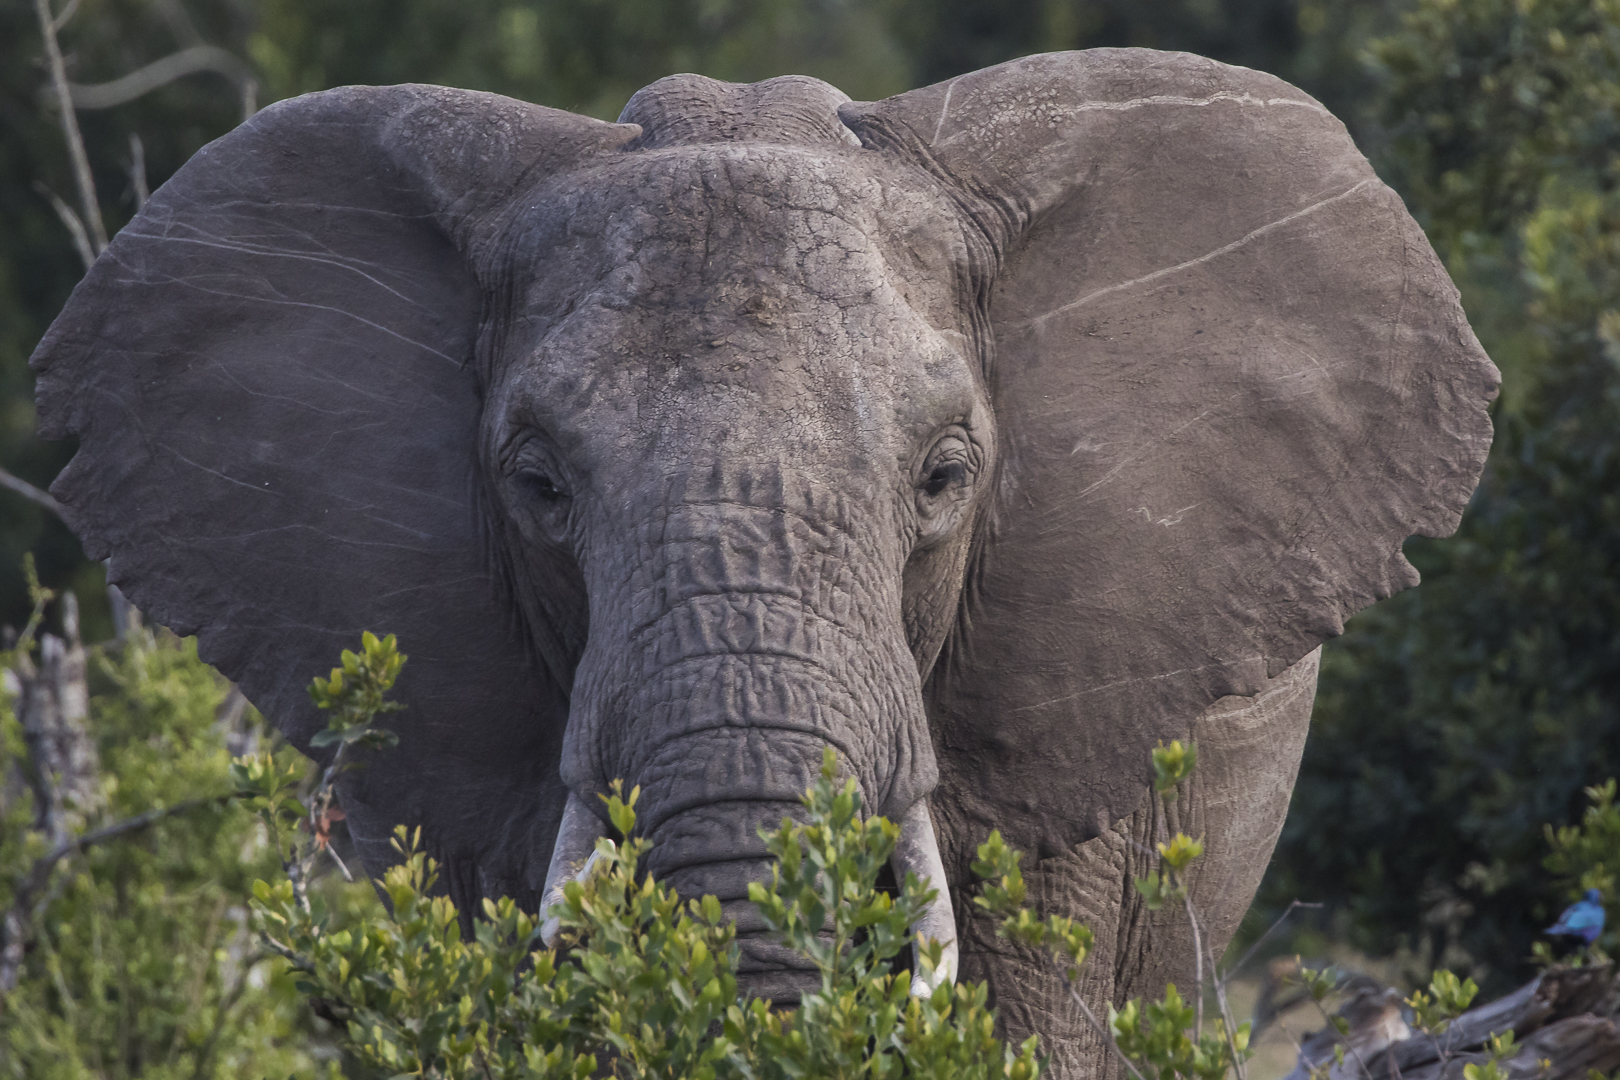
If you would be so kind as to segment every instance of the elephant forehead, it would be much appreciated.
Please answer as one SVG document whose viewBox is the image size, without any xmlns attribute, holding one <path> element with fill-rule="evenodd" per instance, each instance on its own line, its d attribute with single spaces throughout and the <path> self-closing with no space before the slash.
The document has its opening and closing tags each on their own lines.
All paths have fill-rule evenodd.
<svg viewBox="0 0 1620 1080">
<path fill-rule="evenodd" d="M 526 400 L 545 402 L 586 431 L 695 432 L 694 424 L 719 437 L 745 436 L 810 449 L 837 435 L 864 454 L 894 449 L 917 426 L 937 423 L 971 404 L 972 376 L 948 296 L 952 275 L 939 271 L 953 256 L 947 245 L 922 261 L 913 242 L 895 259 L 894 242 L 905 233 L 882 219 L 896 198 L 893 184 L 840 156 L 776 147 L 700 147 L 629 155 L 534 203 L 529 229 L 517 233 L 517 245 L 534 256 L 504 360 Z"/>
<path fill-rule="evenodd" d="M 536 232 L 537 254 L 577 281 L 590 281 L 599 302 L 624 305 L 642 302 L 665 305 L 703 300 L 744 304 L 762 287 L 846 301 L 870 291 L 884 277 L 882 236 L 873 215 L 883 189 L 872 177 L 809 154 L 717 154 L 684 150 L 645 155 L 652 160 L 631 159 L 593 178 L 603 182 L 573 192 L 540 212 L 550 219 Z M 558 293 L 554 274 L 542 274 L 542 297 Z"/>
<path fill-rule="evenodd" d="M 769 447 L 798 458 L 835 456 L 879 462 L 903 455 L 918 432 L 971 408 L 973 385 L 970 366 L 951 337 L 932 326 L 880 279 L 867 297 L 856 303 L 759 287 L 743 297 L 696 296 L 691 303 L 584 304 L 548 325 L 528 353 L 508 367 L 526 411 L 551 413 L 554 427 L 578 431 L 580 444 L 601 443 L 605 454 L 621 453 L 626 442 L 655 445 L 667 441 L 687 455 L 695 443 L 756 454 Z"/>
<path fill-rule="evenodd" d="M 622 154 L 601 161 L 552 188 L 557 205 L 568 214 L 576 231 L 683 236 L 695 228 L 709 234 L 738 230 L 754 235 L 791 235 L 806 214 L 838 217 L 860 231 L 874 231 L 892 194 L 897 179 L 881 169 L 882 162 L 861 152 L 821 148 L 743 144 L 711 144 Z"/>
<path fill-rule="evenodd" d="M 925 179 L 865 151 L 746 145 L 708 145 L 623 154 L 561 178 L 534 192 L 517 219 L 511 243 L 538 273 L 542 303 L 586 288 L 607 301 L 677 303 L 699 294 L 712 300 L 732 296 L 745 303 L 752 288 L 763 283 L 842 300 L 858 299 L 882 280 L 900 280 L 917 299 L 944 300 L 951 267 L 960 260 L 960 232 L 952 205 Z"/>
</svg>

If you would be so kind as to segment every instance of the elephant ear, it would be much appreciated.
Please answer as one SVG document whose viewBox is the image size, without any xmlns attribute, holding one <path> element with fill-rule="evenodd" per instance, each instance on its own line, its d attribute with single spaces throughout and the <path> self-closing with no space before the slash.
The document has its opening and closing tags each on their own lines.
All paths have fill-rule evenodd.
<svg viewBox="0 0 1620 1080">
<path fill-rule="evenodd" d="M 625 142 L 639 131 L 490 95 L 423 86 L 343 88 L 279 103 L 201 151 L 161 188 L 95 264 L 34 354 L 43 435 L 80 438 L 78 453 L 52 487 L 91 558 L 110 558 L 110 576 L 149 616 L 183 634 L 198 634 L 200 655 L 222 671 L 302 749 L 325 723 L 304 690 L 367 630 L 396 634 L 409 660 L 398 683 L 400 745 L 354 775 L 344 794 L 352 829 L 373 867 L 383 864 L 394 823 L 425 823 L 435 852 L 449 861 L 451 891 L 468 895 L 478 849 L 526 843 L 547 851 L 566 795 L 555 774 L 567 696 L 526 654 L 483 543 L 476 453 L 481 391 L 473 355 L 485 302 L 476 267 L 505 207 L 534 180 Z M 523 881 L 490 886 L 526 896 Z"/>
<path fill-rule="evenodd" d="M 1492 438 L 1487 410 L 1499 378 L 1467 325 L 1452 283 L 1398 197 L 1377 179 L 1341 124 L 1306 94 L 1268 75 L 1191 56 L 1138 49 L 1033 56 L 875 103 L 845 106 L 842 114 L 867 147 L 912 158 L 946 184 L 986 239 L 995 278 L 985 311 L 995 348 L 987 377 L 999 427 L 1000 483 L 966 593 L 960 626 L 929 679 L 929 705 L 940 751 L 944 812 L 1046 856 L 1090 838 L 1140 806 L 1156 741 L 1186 736 L 1191 722 L 1223 695 L 1249 696 L 1333 634 L 1353 612 L 1418 581 L 1400 548 L 1407 536 L 1452 533 L 1477 481 Z"/>
</svg>

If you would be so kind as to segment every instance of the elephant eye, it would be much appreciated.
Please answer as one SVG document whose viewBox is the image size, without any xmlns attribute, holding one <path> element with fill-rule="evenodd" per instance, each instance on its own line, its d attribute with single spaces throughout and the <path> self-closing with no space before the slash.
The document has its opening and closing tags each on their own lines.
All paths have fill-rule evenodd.
<svg viewBox="0 0 1620 1080">
<path fill-rule="evenodd" d="M 549 504 L 557 502 L 566 497 L 564 493 L 549 476 L 538 472 L 526 471 L 518 475 L 517 480 L 524 491 L 536 500 Z"/>
<path fill-rule="evenodd" d="M 929 474 L 922 485 L 923 492 L 930 497 L 938 496 L 949 486 L 961 478 L 963 473 L 963 467 L 958 463 L 946 463 L 935 467 Z"/>
</svg>

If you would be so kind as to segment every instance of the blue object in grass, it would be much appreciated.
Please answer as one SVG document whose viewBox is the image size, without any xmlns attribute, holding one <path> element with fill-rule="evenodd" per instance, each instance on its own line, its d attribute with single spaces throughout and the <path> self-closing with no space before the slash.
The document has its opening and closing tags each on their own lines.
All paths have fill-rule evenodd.
<svg viewBox="0 0 1620 1080">
<path fill-rule="evenodd" d="M 1556 923 L 1544 932 L 1550 935 L 1580 937 L 1587 945 L 1591 945 L 1602 931 L 1605 921 L 1605 910 L 1601 901 L 1601 893 L 1597 888 L 1591 888 L 1586 891 L 1583 899 L 1568 907 L 1559 917 Z"/>
</svg>

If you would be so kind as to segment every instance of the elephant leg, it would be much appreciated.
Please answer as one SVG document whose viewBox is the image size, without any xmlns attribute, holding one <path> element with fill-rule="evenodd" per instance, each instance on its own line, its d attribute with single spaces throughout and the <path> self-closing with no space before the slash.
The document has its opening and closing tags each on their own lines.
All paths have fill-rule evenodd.
<svg viewBox="0 0 1620 1080">
<path fill-rule="evenodd" d="M 1313 652 L 1276 677 L 1254 698 L 1221 698 L 1190 726 L 1199 754 L 1194 776 L 1168 804 L 1146 789 L 1139 809 L 1088 842 L 1025 868 L 1030 903 L 1040 914 L 1061 913 L 1090 925 L 1096 938 L 1094 951 L 1082 970 L 1077 989 L 1099 1019 L 1131 997 L 1158 997 L 1172 981 L 1190 995 L 1195 980 L 1194 945 L 1185 910 L 1178 906 L 1149 911 L 1132 882 L 1158 867 L 1153 842 L 1179 830 L 1204 839 L 1206 855 L 1190 869 L 1187 884 L 1203 937 L 1206 978 L 1212 956 L 1219 958 L 1252 900 L 1281 829 L 1304 746 L 1316 686 L 1319 652 Z M 1049 955 L 996 939 L 994 922 L 963 897 L 956 903 L 968 922 L 963 928 L 963 976 L 988 981 L 1009 1040 L 1037 1032 L 1050 1059 L 1052 1080 L 1117 1079 L 1120 1069 L 1072 999 L 1056 962 Z"/>
<path fill-rule="evenodd" d="M 1162 827 L 1204 839 L 1206 855 L 1188 869 L 1188 893 L 1203 930 L 1206 972 L 1210 954 L 1219 959 L 1242 920 L 1263 877 L 1285 819 L 1303 751 L 1316 689 L 1320 652 L 1319 648 L 1273 679 L 1256 698 L 1223 698 L 1201 716 L 1191 731 L 1199 753 L 1194 776 L 1173 802 L 1165 803 Z M 1138 893 L 1131 887 L 1121 927 L 1115 989 L 1115 1000 L 1158 993 L 1167 981 L 1189 986 L 1193 975 L 1191 931 L 1183 911 L 1148 912 Z M 1133 845 L 1133 874 L 1142 875 L 1157 866 L 1157 858 Z M 1140 812 L 1132 818 L 1138 840 L 1148 835 L 1146 815 Z"/>
</svg>

